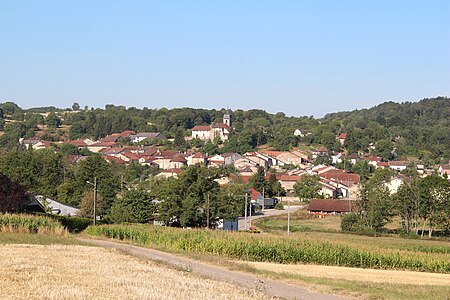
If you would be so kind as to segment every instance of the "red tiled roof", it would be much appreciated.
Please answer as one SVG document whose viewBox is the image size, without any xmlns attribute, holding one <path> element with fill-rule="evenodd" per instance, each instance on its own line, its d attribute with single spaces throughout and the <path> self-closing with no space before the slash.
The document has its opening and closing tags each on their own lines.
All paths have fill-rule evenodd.
<svg viewBox="0 0 450 300">
<path fill-rule="evenodd" d="M 377 162 L 377 166 L 384 167 L 388 167 L 389 165 L 389 163 L 387 162 Z"/>
<path fill-rule="evenodd" d="M 211 126 L 196 126 L 192 128 L 192 131 L 209 131 L 211 130 Z"/>
<path fill-rule="evenodd" d="M 85 142 L 82 140 L 70 140 L 66 143 L 71 144 L 78 147 L 83 147 L 87 146 L 86 142 Z"/>
<path fill-rule="evenodd" d="M 389 166 L 407 166 L 408 162 L 406 161 L 390 161 L 389 164 Z"/>
<path fill-rule="evenodd" d="M 115 142 L 99 142 L 89 145 L 89 147 L 110 147 L 110 148 L 117 145 L 117 143 Z"/>
<path fill-rule="evenodd" d="M 347 133 L 341 133 L 338 137 L 338 139 L 346 139 L 347 137 Z"/>
<path fill-rule="evenodd" d="M 172 168 L 164 170 L 160 173 L 172 173 L 179 174 L 183 172 L 181 169 L 177 168 Z"/>
<path fill-rule="evenodd" d="M 233 130 L 232 129 L 231 127 L 226 124 L 220 123 L 218 123 L 214 125 L 213 124 L 212 128 L 220 128 L 227 129 L 229 131 Z"/>
<path fill-rule="evenodd" d="M 351 173 L 347 173 L 343 170 L 338 169 L 334 170 L 330 170 L 319 175 L 322 178 L 330 179 L 334 179 L 338 181 L 338 182 L 347 183 L 359 183 L 360 181 L 360 176 L 357 174 Z"/>
<path fill-rule="evenodd" d="M 262 198 L 262 194 L 253 188 L 248 189 L 250 190 L 251 194 L 251 200 L 255 200 L 260 197 Z"/>
<path fill-rule="evenodd" d="M 368 156 L 363 159 L 369 161 L 373 161 L 377 162 L 381 161 L 382 158 L 377 156 Z"/>
<path fill-rule="evenodd" d="M 176 155 L 178 156 L 174 156 L 171 160 L 171 162 L 180 162 L 184 163 L 188 161 L 183 157 L 180 155 Z"/>
<path fill-rule="evenodd" d="M 126 161 L 123 160 L 117 157 L 111 156 L 104 156 L 104 159 L 108 161 L 109 162 L 113 162 L 117 164 L 126 164 Z"/>
<path fill-rule="evenodd" d="M 349 212 L 350 210 L 350 201 L 352 200 L 321 199 L 311 199 L 308 208 L 309 211 L 324 212 Z"/>
<path fill-rule="evenodd" d="M 192 157 L 193 158 L 204 158 L 202 159 L 207 158 L 203 153 L 199 152 L 195 153 Z"/>
</svg>

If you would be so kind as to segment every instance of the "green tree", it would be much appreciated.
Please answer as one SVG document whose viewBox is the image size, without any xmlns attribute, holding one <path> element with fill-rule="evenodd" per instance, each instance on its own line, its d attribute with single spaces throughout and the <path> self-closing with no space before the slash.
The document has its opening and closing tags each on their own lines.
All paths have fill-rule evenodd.
<svg viewBox="0 0 450 300">
<path fill-rule="evenodd" d="M 319 193 L 322 188 L 321 184 L 320 183 L 320 178 L 316 175 L 312 175 L 306 174 L 301 176 L 301 179 L 294 184 L 294 191 L 295 195 L 301 199 L 303 201 L 308 201 L 311 199 L 315 198 L 320 197 Z"/>
<path fill-rule="evenodd" d="M 250 184 L 252 188 L 261 193 L 265 192 L 269 190 L 267 181 L 265 178 L 265 171 L 263 167 L 259 166 L 257 171 L 250 179 Z"/>
<path fill-rule="evenodd" d="M 56 128 L 60 127 L 61 123 L 61 119 L 53 112 L 47 116 L 47 117 L 45 121 L 48 127 L 51 128 Z"/>
<path fill-rule="evenodd" d="M 110 219 L 114 222 L 118 223 L 122 222 L 141 223 L 147 223 L 152 215 L 154 210 L 154 205 L 150 194 L 143 190 L 137 189 L 132 189 L 124 192 L 123 197 L 116 199 L 113 204 L 111 208 L 110 215 Z"/>
</svg>

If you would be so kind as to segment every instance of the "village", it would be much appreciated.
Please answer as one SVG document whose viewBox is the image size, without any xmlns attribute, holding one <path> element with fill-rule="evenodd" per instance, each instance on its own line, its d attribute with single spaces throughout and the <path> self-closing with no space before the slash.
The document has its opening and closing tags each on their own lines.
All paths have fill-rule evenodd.
<svg viewBox="0 0 450 300">
<path fill-rule="evenodd" d="M 158 146 L 158 142 L 167 140 L 161 132 L 136 132 L 129 130 L 117 133 L 113 133 L 96 141 L 89 138 L 56 142 L 49 142 L 36 137 L 25 139 L 20 139 L 19 143 L 26 148 L 36 150 L 50 148 L 58 151 L 57 145 L 70 144 L 81 150 L 99 154 L 108 162 L 113 164 L 124 165 L 135 163 L 145 166 L 152 166 L 159 170 L 156 176 L 167 178 L 179 176 L 185 168 L 194 165 L 201 165 L 209 168 L 220 167 L 232 167 L 244 183 L 248 184 L 251 178 L 262 167 L 265 173 L 265 179 L 269 180 L 270 174 L 274 174 L 276 180 L 282 188 L 282 193 L 277 195 L 277 202 L 280 197 L 294 201 L 309 200 L 309 213 L 318 214 L 338 214 L 351 212 L 352 202 L 360 199 L 361 177 L 356 173 L 349 170 L 351 166 L 364 160 L 371 169 L 390 169 L 394 171 L 395 175 L 382 184 L 394 195 L 404 182 L 411 183 L 411 178 L 403 174 L 408 167 L 422 177 L 429 175 L 436 171 L 443 177 L 450 175 L 450 164 L 437 166 L 437 170 L 427 169 L 424 164 L 419 162 L 412 164 L 406 161 L 383 161 L 381 157 L 367 154 L 355 155 L 346 155 L 345 151 L 339 152 L 331 151 L 321 145 L 307 150 L 293 149 L 289 151 L 277 151 L 264 149 L 243 153 L 224 153 L 212 155 L 191 149 L 183 152 L 173 150 Z M 225 141 L 233 133 L 232 122 L 232 116 L 230 112 L 223 115 L 223 123 L 193 127 L 190 136 L 185 136 L 185 140 L 199 139 L 203 142 Z M 327 199 L 341 200 L 340 202 L 315 199 L 301 199 L 295 195 L 294 186 L 305 175 L 314 175 L 318 177 L 321 188 L 319 192 L 320 198 Z M 264 191 L 260 191 L 250 188 L 250 202 L 259 203 L 265 198 Z M 88 157 L 83 155 L 69 155 L 69 161 L 74 165 Z M 347 137 L 347 133 L 342 133 L 336 136 L 336 140 L 343 146 Z M 226 185 L 231 181 L 229 176 L 215 180 L 221 185 Z M 323 157 L 330 158 L 327 164 L 316 162 Z M 298 128 L 292 135 L 304 135 Z M 336 165 L 344 166 L 339 169 Z"/>
</svg>

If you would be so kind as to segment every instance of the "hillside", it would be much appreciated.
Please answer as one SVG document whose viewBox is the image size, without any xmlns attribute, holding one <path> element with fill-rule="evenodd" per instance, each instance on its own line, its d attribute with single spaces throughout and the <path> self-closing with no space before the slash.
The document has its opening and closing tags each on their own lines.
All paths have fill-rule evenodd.
<svg viewBox="0 0 450 300">
<path fill-rule="evenodd" d="M 271 114 L 261 110 L 238 110 L 232 111 L 234 134 L 222 145 L 212 149 L 217 152 L 235 152 L 242 153 L 263 145 L 270 147 L 275 150 L 285 150 L 302 145 L 322 145 L 331 150 L 340 151 L 342 147 L 336 139 L 337 135 L 343 132 L 349 134 L 344 146 L 349 154 L 368 153 L 379 155 L 386 159 L 407 159 L 413 157 L 424 161 L 429 164 L 446 162 L 450 157 L 450 136 L 447 131 L 450 126 L 450 100 L 447 96 L 418 101 L 400 103 L 386 102 L 372 108 L 347 112 L 330 113 L 320 120 L 310 117 L 288 117 L 283 113 Z M 22 109 L 12 102 L 0 103 L 0 130 L 4 130 L 4 134 L 0 138 L 0 147 L 9 148 L 17 147 L 19 137 L 27 138 L 37 134 L 38 129 L 46 129 L 38 135 L 50 141 L 73 139 L 84 137 L 100 138 L 112 133 L 133 130 L 138 132 L 149 131 L 157 131 L 172 139 L 178 132 L 185 136 L 191 135 L 189 130 L 198 125 L 207 125 L 221 122 L 226 109 L 216 110 L 185 108 L 166 109 L 168 108 L 154 109 L 106 105 L 104 109 L 95 109 L 86 107 L 82 110 L 60 109 L 49 107 L 45 113 L 45 108 Z M 293 134 L 296 128 L 309 135 L 297 136 Z M 79 104 L 73 104 L 75 108 L 79 109 Z"/>
</svg>

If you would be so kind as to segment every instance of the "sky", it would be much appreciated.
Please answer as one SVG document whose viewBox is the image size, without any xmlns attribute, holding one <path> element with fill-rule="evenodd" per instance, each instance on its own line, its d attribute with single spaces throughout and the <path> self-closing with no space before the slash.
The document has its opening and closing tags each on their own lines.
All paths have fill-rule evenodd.
<svg viewBox="0 0 450 300">
<path fill-rule="evenodd" d="M 372 107 L 385 101 L 417 101 L 425 97 L 450 96 L 450 0 L 379 0 L 375 1 L 347 0 L 271 0 L 180 0 L 142 1 L 92 0 L 16 1 L 0 0 L 0 102 L 13 101 L 25 108 L 43 106 L 70 107 L 74 102 L 91 107 L 103 107 L 107 104 L 154 108 L 193 107 L 200 108 L 263 109 L 273 113 L 282 112 L 292 116 L 322 116 L 326 113 Z"/>
</svg>

